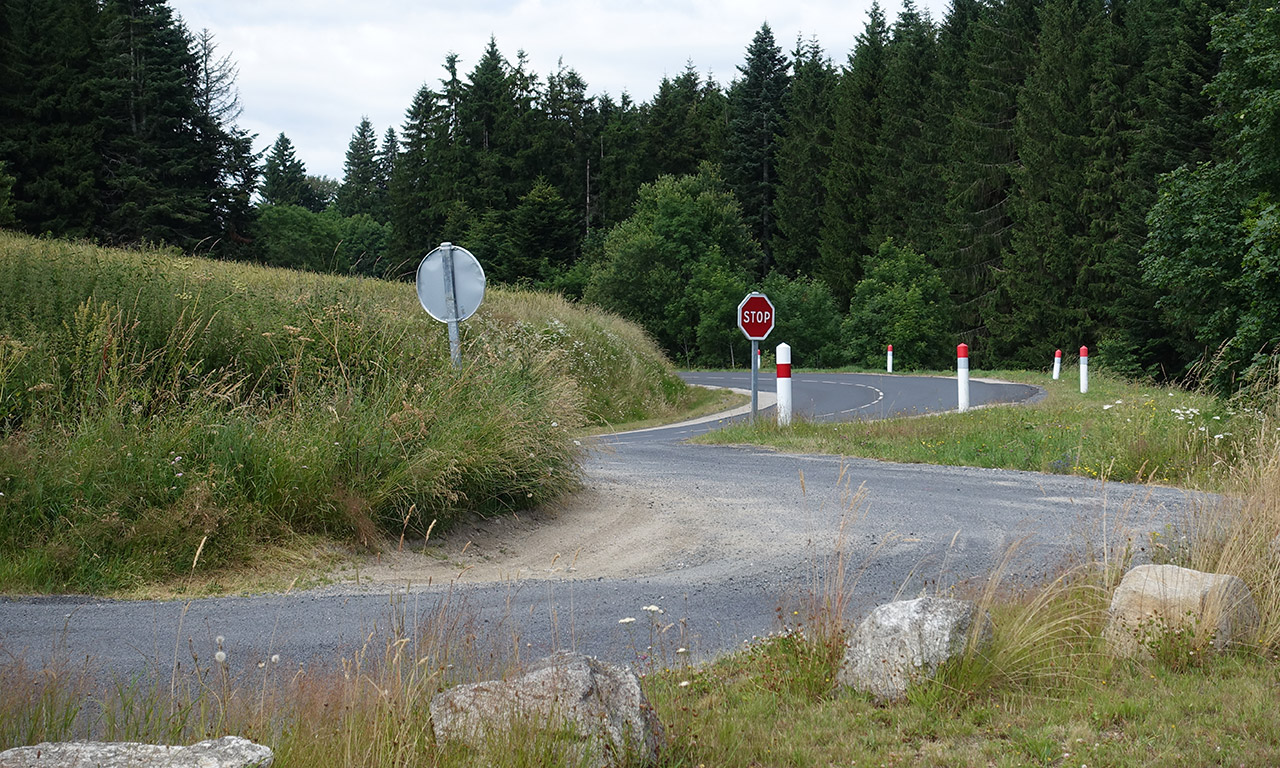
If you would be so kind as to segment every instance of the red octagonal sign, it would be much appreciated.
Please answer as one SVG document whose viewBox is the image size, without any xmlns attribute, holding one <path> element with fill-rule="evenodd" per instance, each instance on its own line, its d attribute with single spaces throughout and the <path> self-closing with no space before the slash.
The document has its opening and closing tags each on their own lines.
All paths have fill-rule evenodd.
<svg viewBox="0 0 1280 768">
<path fill-rule="evenodd" d="M 773 329 L 775 320 L 775 311 L 773 305 L 765 294 L 754 292 L 747 295 L 738 306 L 737 316 L 738 326 L 749 340 L 758 341 L 764 340 Z"/>
</svg>

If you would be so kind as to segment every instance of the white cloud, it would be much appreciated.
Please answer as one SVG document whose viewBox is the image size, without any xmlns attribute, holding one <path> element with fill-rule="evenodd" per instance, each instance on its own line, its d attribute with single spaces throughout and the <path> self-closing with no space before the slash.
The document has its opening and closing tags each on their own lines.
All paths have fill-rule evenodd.
<svg viewBox="0 0 1280 768">
<path fill-rule="evenodd" d="M 340 178 L 347 142 L 362 116 L 368 116 L 380 135 L 389 126 L 400 127 L 413 96 L 424 83 L 435 86 L 443 75 L 445 54 L 458 53 L 463 75 L 472 69 L 492 34 L 505 57 L 513 61 L 522 49 L 532 70 L 544 77 L 562 63 L 584 77 L 591 93 L 629 94 L 637 103 L 651 99 L 663 77 L 679 75 L 689 62 L 724 85 L 733 79 L 755 32 L 768 21 L 780 46 L 790 51 L 798 37 L 817 37 L 832 60 L 842 64 L 865 23 L 870 0 L 803 2 L 779 0 L 479 0 L 457 2 L 389 0 L 169 0 L 193 30 L 209 28 L 223 53 L 229 53 L 238 64 L 243 127 L 259 135 L 258 148 L 267 147 L 281 131 L 288 135 L 310 172 Z M 919 5 L 941 18 L 944 0 L 931 0 Z M 888 1 L 883 5 L 891 23 L 899 6 Z"/>
</svg>

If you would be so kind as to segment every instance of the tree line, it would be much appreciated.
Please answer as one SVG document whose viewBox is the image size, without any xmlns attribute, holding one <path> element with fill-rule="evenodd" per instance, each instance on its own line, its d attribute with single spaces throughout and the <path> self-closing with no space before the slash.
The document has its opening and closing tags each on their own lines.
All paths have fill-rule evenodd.
<svg viewBox="0 0 1280 768">
<path fill-rule="evenodd" d="M 365 118 L 354 128 L 341 181 L 311 176 L 283 133 L 261 158 L 236 124 L 235 69 L 207 32 L 192 35 L 161 0 L 4 0 L 0 46 L 0 219 L 30 232 L 124 242 L 147 240 L 282 266 L 406 279 L 423 254 L 444 240 L 470 247 L 494 282 L 560 291 L 635 318 L 682 364 L 738 363 L 746 351 L 732 313 L 745 290 L 762 287 L 779 307 L 779 336 L 795 345 L 798 365 L 878 364 L 890 342 L 901 365 L 945 367 L 960 340 L 969 343 L 980 366 L 1044 366 L 1055 348 L 1094 347 L 1097 361 L 1127 373 L 1177 377 L 1210 357 L 1223 381 L 1267 364 L 1280 336 L 1280 64 L 1280 11 L 1261 0 L 954 0 L 940 21 L 906 3 L 892 24 L 876 4 L 846 59 L 837 65 L 815 41 L 798 40 L 785 51 L 766 23 L 756 33 L 732 82 L 722 86 L 689 64 L 645 102 L 598 94 L 570 67 L 540 77 L 521 55 L 508 60 L 492 39 L 469 71 L 452 52 L 407 107 L 404 122 L 381 133 Z"/>
</svg>

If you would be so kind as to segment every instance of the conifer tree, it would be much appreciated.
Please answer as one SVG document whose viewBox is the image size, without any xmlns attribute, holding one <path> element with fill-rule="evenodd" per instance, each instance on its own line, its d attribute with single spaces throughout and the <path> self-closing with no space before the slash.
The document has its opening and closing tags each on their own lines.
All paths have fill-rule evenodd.
<svg viewBox="0 0 1280 768">
<path fill-rule="evenodd" d="M 100 191 L 106 208 L 99 233 L 105 238 L 124 242 L 155 241 L 190 246 L 207 234 L 210 215 L 207 187 L 202 186 L 198 164 L 201 155 L 196 128 L 198 119 L 192 74 L 197 68 L 188 32 L 174 17 L 165 0 L 109 0 L 103 6 L 102 58 L 103 56 L 102 152 L 106 165 Z"/>
<path fill-rule="evenodd" d="M 1004 250 L 1010 248 L 1014 225 L 1010 204 L 1013 194 L 1013 174 L 1018 162 L 1014 132 L 1019 96 L 1032 62 L 1039 31 L 1039 0 L 1002 0 L 983 6 L 971 26 L 973 39 L 966 55 L 964 85 L 952 114 L 948 161 L 944 166 L 947 226 L 938 263 L 953 294 L 956 328 L 969 342 L 987 336 L 986 321 L 994 308 L 996 279 Z"/>
<path fill-rule="evenodd" d="M 349 143 L 344 164 L 344 177 L 337 195 L 336 203 L 338 211 L 345 216 L 364 214 L 376 216 L 379 209 L 379 181 L 380 173 L 377 140 L 373 126 L 366 115 L 359 123 Z"/>
<path fill-rule="evenodd" d="M 717 84 L 709 78 L 705 84 L 690 61 L 676 79 L 664 78 L 656 95 L 648 106 L 643 155 L 647 162 L 645 177 L 651 180 L 661 175 L 686 175 L 696 173 L 702 162 L 721 162 L 723 148 L 726 98 Z"/>
<path fill-rule="evenodd" d="M 882 129 L 881 102 L 884 90 L 885 60 L 888 31 L 883 13 L 877 1 L 873 3 L 865 29 L 858 37 L 837 85 L 833 106 L 835 127 L 826 182 L 827 196 L 823 212 L 819 275 L 827 284 L 843 310 L 847 306 L 856 285 L 862 277 L 861 261 L 869 251 L 867 244 L 872 222 L 868 200 L 872 191 L 874 149 L 879 142 Z"/>
<path fill-rule="evenodd" d="M 826 200 L 825 182 L 829 166 L 834 124 L 832 104 L 837 78 L 835 70 L 815 39 L 806 44 L 798 42 L 794 55 L 794 76 L 786 103 L 784 128 L 778 142 L 777 163 L 777 190 L 775 202 L 777 229 L 773 241 L 774 267 L 789 277 L 817 274 L 822 215 Z"/>
<path fill-rule="evenodd" d="M 97 37 L 102 24 L 95 0 L 33 0 L 3 3 L 4 39 L 0 41 L 0 56 L 4 62 L 0 76 L 0 154 L 14 180 L 11 196 L 17 224 L 30 233 L 82 238 L 95 234 L 103 211 L 97 188 L 103 173 L 101 155 L 95 147 L 102 95 L 94 84 L 100 77 L 101 53 Z"/>
<path fill-rule="evenodd" d="M 586 193 L 585 206 L 588 232 L 606 229 L 626 218 L 630 213 L 644 174 L 644 117 L 625 91 L 616 103 L 607 94 L 596 98 L 587 115 L 591 136 L 590 143 L 591 149 L 584 161 Z"/>
<path fill-rule="evenodd" d="M 308 182 L 304 164 L 297 157 L 291 141 L 282 131 L 266 154 L 261 192 L 262 202 L 266 205 L 294 205 L 310 209 L 316 206 L 316 196 Z"/>
<path fill-rule="evenodd" d="M 1094 62 L 1098 49 L 1098 29 L 1103 20 L 1100 0 L 1048 0 L 1044 7 L 1038 58 L 1021 92 L 1015 134 L 1020 165 L 1014 172 L 1016 187 L 1013 212 L 1016 223 L 1011 249 L 1004 254 L 1000 286 L 1001 307 L 987 321 L 998 358 L 1023 364 L 1038 364 L 1044 349 L 1092 342 L 1096 327 L 1088 308 L 1076 301 L 1076 286 L 1087 265 L 1087 252 L 1080 246 L 1091 226 L 1080 201 L 1093 160 L 1092 127 L 1097 118 L 1091 115 Z"/>
<path fill-rule="evenodd" d="M 771 249 L 776 226 L 774 210 L 777 179 L 776 161 L 778 136 L 784 128 L 785 103 L 791 80 L 788 59 L 776 43 L 767 22 L 761 26 L 748 48 L 745 63 L 739 67 L 740 78 L 731 85 L 728 95 L 728 129 L 725 148 L 725 176 L 742 205 L 744 220 L 762 247 L 764 262 L 758 266 L 758 275 L 762 277 L 772 266 Z"/>
<path fill-rule="evenodd" d="M 872 175 L 869 193 L 868 251 L 891 237 L 923 254 L 934 249 L 934 233 L 939 229 L 937 220 L 942 208 L 942 187 L 932 181 L 937 177 L 938 154 L 934 139 L 932 104 L 934 79 L 937 72 L 935 32 L 931 23 L 917 12 L 912 0 L 906 0 L 885 50 L 883 89 L 877 106 L 881 122 L 873 154 Z"/>
</svg>

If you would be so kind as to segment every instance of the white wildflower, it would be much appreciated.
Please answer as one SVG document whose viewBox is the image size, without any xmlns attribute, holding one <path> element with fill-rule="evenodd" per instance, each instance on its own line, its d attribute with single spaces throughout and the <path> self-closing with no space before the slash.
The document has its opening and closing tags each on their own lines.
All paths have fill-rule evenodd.
<svg viewBox="0 0 1280 768">
<path fill-rule="evenodd" d="M 220 650 L 215 653 L 215 661 L 219 664 L 224 664 L 227 657 L 225 651 Z"/>
<path fill-rule="evenodd" d="M 280 662 L 280 658 L 279 654 L 273 654 L 270 659 L 272 664 L 277 664 Z"/>
<path fill-rule="evenodd" d="M 633 617 L 626 617 L 618 621 L 619 624 L 626 624 L 633 623 L 637 620 Z"/>
<path fill-rule="evenodd" d="M 647 605 L 642 610 L 652 613 L 663 614 L 666 612 L 657 605 Z"/>
<path fill-rule="evenodd" d="M 687 687 L 690 685 L 690 681 L 686 680 L 679 682 L 679 687 Z"/>
</svg>

